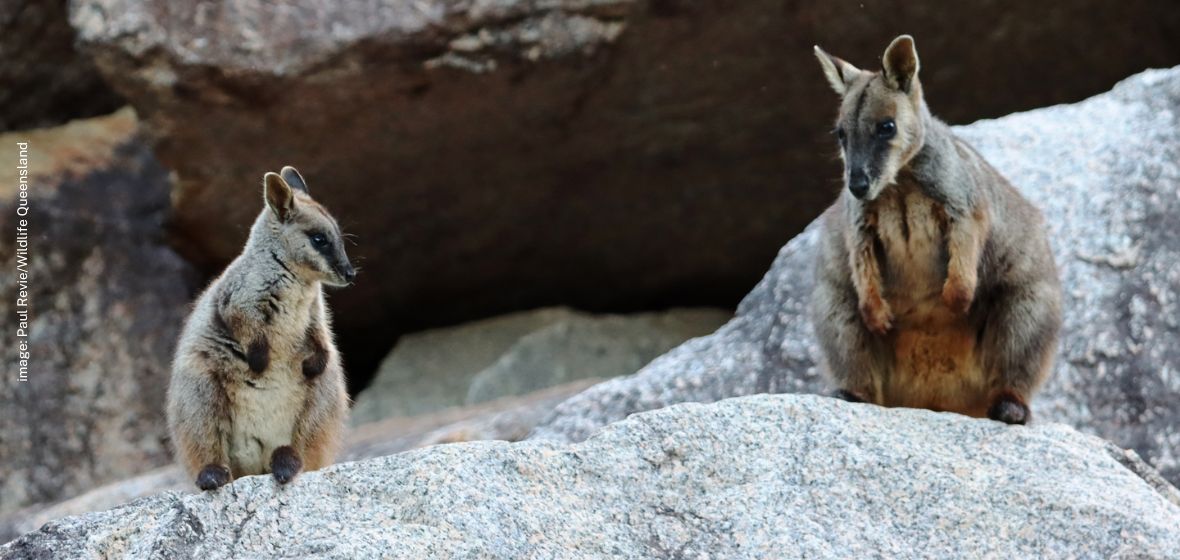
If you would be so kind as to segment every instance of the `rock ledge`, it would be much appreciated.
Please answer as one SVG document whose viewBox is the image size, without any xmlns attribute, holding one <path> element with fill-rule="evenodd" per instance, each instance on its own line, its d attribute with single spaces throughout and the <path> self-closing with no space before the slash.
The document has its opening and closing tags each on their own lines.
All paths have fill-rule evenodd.
<svg viewBox="0 0 1180 560">
<path fill-rule="evenodd" d="M 1060 425 L 1014 427 L 948 414 L 850 404 L 822 397 L 761 395 L 708 405 L 688 404 L 633 416 L 578 444 L 482 442 L 444 445 L 336 467 L 303 476 L 288 488 L 279 488 L 267 477 L 247 477 L 214 494 L 182 496 L 168 492 L 109 511 L 55 521 L 1 548 L 2 558 L 119 556 L 144 558 L 316 556 L 338 558 L 397 557 L 563 557 L 672 558 L 857 557 L 872 553 L 895 557 L 919 551 L 932 557 L 1180 557 L 1180 493 L 1155 478 L 1155 485 L 1139 475 L 1151 468 L 1103 441 Z"/>
</svg>

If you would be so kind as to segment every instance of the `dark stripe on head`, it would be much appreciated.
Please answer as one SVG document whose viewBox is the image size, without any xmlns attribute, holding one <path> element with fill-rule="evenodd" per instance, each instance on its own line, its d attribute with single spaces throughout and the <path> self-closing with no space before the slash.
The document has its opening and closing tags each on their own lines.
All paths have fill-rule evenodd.
<svg viewBox="0 0 1180 560">
<path fill-rule="evenodd" d="M 858 96 L 853 112 L 850 116 L 852 125 L 855 126 L 859 123 L 859 116 L 862 111 L 866 101 L 868 89 L 877 76 L 873 76 L 860 90 Z"/>
<path fill-rule="evenodd" d="M 869 140 L 872 151 L 869 161 L 869 174 L 871 179 L 875 181 L 880 175 L 889 152 L 893 148 L 888 141 L 879 141 Z"/>
</svg>

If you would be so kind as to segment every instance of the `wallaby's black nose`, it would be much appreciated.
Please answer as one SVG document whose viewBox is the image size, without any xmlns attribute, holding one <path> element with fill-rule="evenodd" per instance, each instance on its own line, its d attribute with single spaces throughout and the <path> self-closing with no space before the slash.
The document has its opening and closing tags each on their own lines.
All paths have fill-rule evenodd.
<svg viewBox="0 0 1180 560">
<path fill-rule="evenodd" d="M 854 173 L 850 175 L 849 184 L 849 190 L 858 199 L 863 198 L 867 193 L 869 189 L 869 180 L 866 173 Z"/>
<path fill-rule="evenodd" d="M 343 271 L 343 275 L 345 280 L 350 283 L 354 280 L 356 276 L 356 272 L 354 268 L 351 264 L 346 264 Z"/>
</svg>

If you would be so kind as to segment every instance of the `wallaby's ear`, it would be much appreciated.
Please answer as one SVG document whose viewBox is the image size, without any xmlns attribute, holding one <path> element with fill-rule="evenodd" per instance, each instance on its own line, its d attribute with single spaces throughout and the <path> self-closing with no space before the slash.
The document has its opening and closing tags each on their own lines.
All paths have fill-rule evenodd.
<svg viewBox="0 0 1180 560">
<path fill-rule="evenodd" d="M 913 38 L 909 35 L 901 35 L 894 39 L 887 48 L 882 59 L 883 68 L 887 84 L 894 89 L 909 93 L 913 83 L 917 76 L 920 66 Z"/>
<path fill-rule="evenodd" d="M 292 189 L 300 191 L 309 196 L 311 196 L 306 183 L 298 171 L 293 166 L 286 166 L 281 169 L 280 175 Z"/>
<path fill-rule="evenodd" d="M 849 87 L 861 73 L 861 70 L 841 59 L 830 55 L 815 45 L 814 50 L 815 55 L 819 61 L 826 77 L 834 90 L 840 95 L 844 95 Z"/>
<path fill-rule="evenodd" d="M 272 211 L 281 222 L 287 221 L 294 209 L 294 195 L 290 186 L 280 175 L 268 171 L 264 176 L 264 195 L 267 207 Z"/>
</svg>

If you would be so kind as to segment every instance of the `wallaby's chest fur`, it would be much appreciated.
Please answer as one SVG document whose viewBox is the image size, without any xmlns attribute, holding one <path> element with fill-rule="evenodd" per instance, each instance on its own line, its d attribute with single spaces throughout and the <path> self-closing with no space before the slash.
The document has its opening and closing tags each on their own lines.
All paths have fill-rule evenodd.
<svg viewBox="0 0 1180 560">
<path fill-rule="evenodd" d="M 227 395 L 231 403 L 231 425 L 227 433 L 228 439 L 227 444 L 230 466 L 233 471 L 248 474 L 258 474 L 267 472 L 271 455 L 275 449 L 291 443 L 297 417 L 306 398 L 306 389 L 291 380 L 262 380 L 253 384 L 234 384 L 227 387 Z"/>
<path fill-rule="evenodd" d="M 236 473 L 266 473 L 273 450 L 292 442 L 297 419 L 309 397 L 310 386 L 302 372 L 302 363 L 314 349 L 308 347 L 306 333 L 320 327 L 314 323 L 313 305 L 319 294 L 297 293 L 288 294 L 286 305 L 276 305 L 270 322 L 279 327 L 267 329 L 265 333 L 270 352 L 266 370 L 255 373 L 246 362 L 236 361 L 233 375 L 227 378 L 224 387 L 230 409 L 229 426 L 225 433 L 231 469 Z"/>
<path fill-rule="evenodd" d="M 298 419 L 311 395 L 313 386 L 303 373 L 303 362 L 316 350 L 309 345 L 308 333 L 327 327 L 318 323 L 319 291 L 293 289 L 283 290 L 267 289 L 274 281 L 236 262 L 198 301 L 183 340 L 192 342 L 184 353 L 209 372 L 208 382 L 217 384 L 223 395 L 225 409 L 216 432 L 228 458 L 230 470 L 237 475 L 260 474 L 268 471 L 270 459 L 276 448 L 291 444 Z M 250 364 L 251 340 L 266 340 L 266 366 L 256 372 Z M 254 320 L 255 310 L 266 308 L 265 320 Z"/>
<path fill-rule="evenodd" d="M 986 409 L 987 379 L 976 354 L 976 329 L 971 323 L 969 315 L 954 312 L 942 301 L 942 291 L 947 275 L 948 256 L 946 235 L 948 223 L 947 212 L 943 205 L 923 192 L 915 182 L 903 179 L 871 203 L 868 209 L 870 226 L 878 239 L 884 297 L 894 313 L 893 328 L 886 338 L 893 355 L 892 375 L 882 381 L 882 397 L 886 405 L 956 410 L 982 416 Z"/>
<path fill-rule="evenodd" d="M 869 205 L 867 219 L 881 245 L 882 252 L 877 256 L 881 260 L 886 300 L 891 304 L 897 321 L 918 325 L 942 315 L 941 292 L 946 276 L 947 261 L 945 236 L 947 223 L 946 212 L 942 205 L 925 194 L 913 182 L 901 182 L 885 192 Z"/>
</svg>

